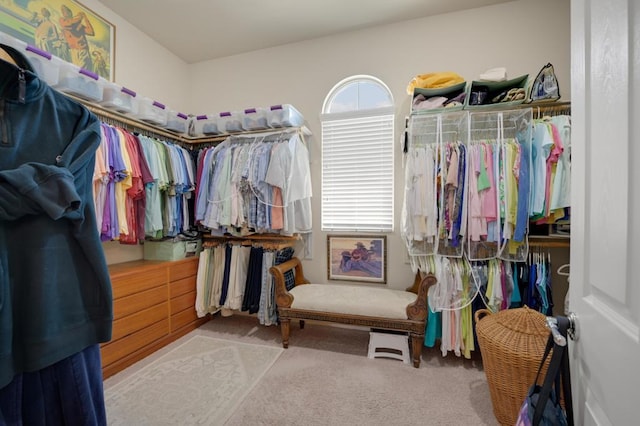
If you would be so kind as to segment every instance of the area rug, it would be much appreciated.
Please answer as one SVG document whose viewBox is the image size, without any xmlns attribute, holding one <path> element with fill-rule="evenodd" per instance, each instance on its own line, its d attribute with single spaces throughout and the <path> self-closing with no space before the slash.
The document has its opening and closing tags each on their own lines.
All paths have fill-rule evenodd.
<svg viewBox="0 0 640 426">
<path fill-rule="evenodd" d="M 125 379 L 111 386 L 104 384 L 108 425 L 221 425 L 226 421 L 258 381 L 283 352 L 282 348 L 237 342 L 196 335 Z"/>
</svg>

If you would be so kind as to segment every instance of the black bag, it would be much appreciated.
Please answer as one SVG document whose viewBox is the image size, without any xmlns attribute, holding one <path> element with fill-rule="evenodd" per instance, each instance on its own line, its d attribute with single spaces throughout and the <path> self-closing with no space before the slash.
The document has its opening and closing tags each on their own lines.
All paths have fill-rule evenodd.
<svg viewBox="0 0 640 426">
<path fill-rule="evenodd" d="M 550 334 L 534 383 L 530 388 L 518 414 L 516 421 L 516 426 L 573 426 L 572 398 L 571 391 L 568 351 L 566 344 L 563 346 L 555 343 L 552 335 Z M 553 353 L 542 386 L 537 383 L 542 368 L 553 347 Z M 568 318 L 558 317 L 558 328 L 561 335 L 567 338 Z M 561 407 L 559 394 L 562 389 L 566 410 Z"/>
</svg>

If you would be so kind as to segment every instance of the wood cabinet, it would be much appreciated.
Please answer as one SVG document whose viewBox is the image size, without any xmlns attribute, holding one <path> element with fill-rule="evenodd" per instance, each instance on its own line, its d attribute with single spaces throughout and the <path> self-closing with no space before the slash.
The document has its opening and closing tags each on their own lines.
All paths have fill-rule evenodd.
<svg viewBox="0 0 640 426">
<path fill-rule="evenodd" d="M 145 357 L 208 321 L 208 317 L 198 318 L 195 310 L 196 280 L 198 265 L 198 258 L 194 257 L 178 261 L 170 262 L 138 260 L 109 266 L 113 288 L 114 314 L 112 340 L 101 345 L 101 352 L 104 378 L 111 376 Z"/>
</svg>

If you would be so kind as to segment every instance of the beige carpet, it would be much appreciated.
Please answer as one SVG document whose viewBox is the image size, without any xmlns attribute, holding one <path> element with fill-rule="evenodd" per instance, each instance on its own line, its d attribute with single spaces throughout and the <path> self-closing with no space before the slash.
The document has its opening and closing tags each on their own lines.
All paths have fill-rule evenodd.
<svg viewBox="0 0 640 426">
<path fill-rule="evenodd" d="M 105 383 L 105 397 L 108 425 L 207 425 L 224 424 L 236 407 L 281 354 L 283 349 L 274 347 L 223 340 L 200 335 L 194 335 L 149 364 L 134 372 L 122 372 L 126 379 L 119 381 L 117 377 Z"/>
<path fill-rule="evenodd" d="M 308 322 L 302 331 L 292 322 L 290 347 L 283 352 L 246 395 L 236 399 L 233 412 L 229 417 L 215 415 L 200 424 L 233 426 L 248 425 L 293 425 L 298 426 L 329 425 L 365 425 L 369 426 L 414 425 L 497 425 L 492 409 L 487 381 L 478 354 L 470 361 L 450 354 L 443 358 L 438 349 L 423 348 L 421 368 L 416 369 L 397 360 L 383 358 L 367 359 L 369 333 L 367 329 L 340 328 L 320 323 Z M 231 317 L 216 316 L 209 322 L 183 339 L 201 336 L 228 341 L 281 349 L 280 335 L 277 327 L 260 326 L 255 316 L 235 315 Z M 175 391 L 169 390 L 172 385 L 164 379 L 159 379 L 151 391 L 160 395 L 166 392 L 198 395 L 200 391 L 190 388 Z M 184 425 L 192 422 L 191 417 L 170 414 L 162 424 Z M 106 387 L 130 374 L 123 372 L 105 381 Z M 123 424 L 134 425 L 146 424 L 136 418 L 122 418 Z M 210 410 L 209 404 L 192 408 L 193 415 Z M 110 398 L 119 398 L 118 389 L 112 385 L 107 392 Z M 228 399 L 228 395 L 217 394 L 209 399 Z M 146 398 L 148 404 L 153 405 L 153 399 Z M 155 402 L 160 409 L 164 402 Z M 147 359 L 138 364 L 153 362 Z"/>
</svg>

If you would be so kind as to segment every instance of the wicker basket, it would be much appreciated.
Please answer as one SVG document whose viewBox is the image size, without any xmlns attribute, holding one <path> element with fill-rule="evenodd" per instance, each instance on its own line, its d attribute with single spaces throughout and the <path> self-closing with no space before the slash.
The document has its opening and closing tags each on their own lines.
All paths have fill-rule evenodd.
<svg viewBox="0 0 640 426">
<path fill-rule="evenodd" d="M 497 420 L 503 425 L 514 425 L 520 408 L 529 388 L 533 384 L 538 367 L 542 358 L 549 334 L 549 330 L 546 325 L 546 316 L 525 306 L 521 308 L 504 310 L 494 314 L 484 308 L 475 312 L 476 332 L 492 400 L 493 410 Z"/>
</svg>

